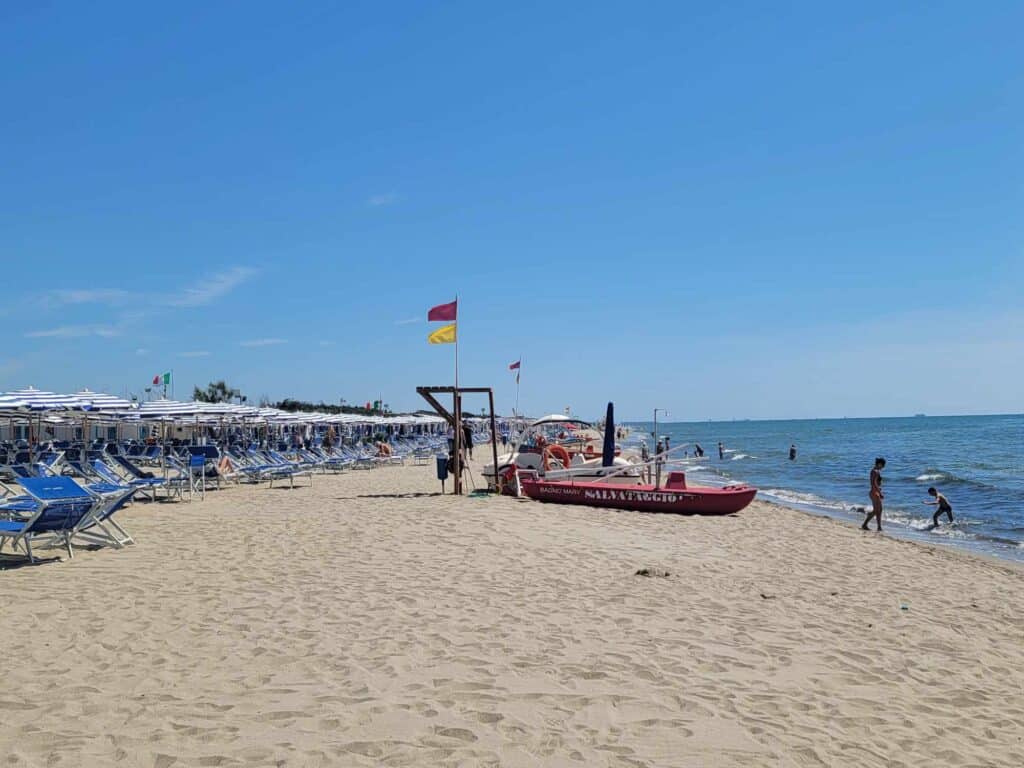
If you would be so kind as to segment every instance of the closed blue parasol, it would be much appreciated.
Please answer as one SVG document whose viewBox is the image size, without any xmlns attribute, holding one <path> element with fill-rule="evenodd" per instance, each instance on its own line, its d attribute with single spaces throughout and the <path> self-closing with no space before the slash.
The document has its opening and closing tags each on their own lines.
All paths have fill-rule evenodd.
<svg viewBox="0 0 1024 768">
<path fill-rule="evenodd" d="M 605 429 L 602 456 L 602 467 L 608 467 L 612 466 L 614 462 L 615 446 L 615 429 L 613 409 L 613 403 L 609 402 L 607 408 L 605 423 Z"/>
</svg>

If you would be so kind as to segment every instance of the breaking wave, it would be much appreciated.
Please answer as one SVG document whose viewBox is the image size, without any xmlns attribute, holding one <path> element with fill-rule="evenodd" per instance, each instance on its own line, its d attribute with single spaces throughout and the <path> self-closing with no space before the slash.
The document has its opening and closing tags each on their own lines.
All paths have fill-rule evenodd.
<svg viewBox="0 0 1024 768">
<path fill-rule="evenodd" d="M 928 482 L 953 483 L 966 482 L 965 480 L 951 473 L 945 472 L 941 470 L 932 468 L 926 468 L 924 472 L 914 478 L 918 482 Z"/>
</svg>

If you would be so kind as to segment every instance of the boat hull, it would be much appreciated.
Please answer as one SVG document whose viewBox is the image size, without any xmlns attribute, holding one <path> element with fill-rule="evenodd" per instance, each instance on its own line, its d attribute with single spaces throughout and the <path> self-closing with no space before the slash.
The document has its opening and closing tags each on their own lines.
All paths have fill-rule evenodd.
<svg viewBox="0 0 1024 768">
<path fill-rule="evenodd" d="M 758 490 L 747 485 L 727 486 L 723 488 L 701 487 L 689 487 L 684 489 L 656 488 L 651 485 L 622 486 L 599 482 L 570 482 L 550 481 L 523 477 L 520 482 L 523 494 L 538 501 L 568 504 L 575 504 L 634 511 L 668 513 L 686 515 L 726 515 L 738 512 L 750 504 Z"/>
</svg>

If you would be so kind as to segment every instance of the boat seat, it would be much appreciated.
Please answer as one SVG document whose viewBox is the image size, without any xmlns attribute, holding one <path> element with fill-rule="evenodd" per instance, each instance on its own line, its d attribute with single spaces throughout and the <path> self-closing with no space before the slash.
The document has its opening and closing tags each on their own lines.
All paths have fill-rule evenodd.
<svg viewBox="0 0 1024 768">
<path fill-rule="evenodd" d="M 667 489 L 678 490 L 682 490 L 686 489 L 685 473 L 681 471 L 673 471 L 669 473 L 665 487 Z"/>
</svg>

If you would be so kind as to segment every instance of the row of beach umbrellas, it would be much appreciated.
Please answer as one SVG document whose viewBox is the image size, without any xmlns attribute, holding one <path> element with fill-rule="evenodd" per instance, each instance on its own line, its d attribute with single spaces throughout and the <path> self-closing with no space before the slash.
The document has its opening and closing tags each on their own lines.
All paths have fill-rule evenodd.
<svg viewBox="0 0 1024 768">
<path fill-rule="evenodd" d="M 43 391 L 31 387 L 0 394 L 0 417 L 17 420 L 48 416 L 47 421 L 61 417 L 94 421 L 152 421 L 206 423 L 222 423 L 232 421 L 266 422 L 279 424 L 394 425 L 440 425 L 445 421 L 440 416 L 425 414 L 382 416 L 309 412 L 290 412 L 268 407 L 259 407 L 223 402 L 177 401 L 164 398 L 138 403 L 107 394 L 93 392 L 87 389 L 67 395 Z"/>
</svg>

